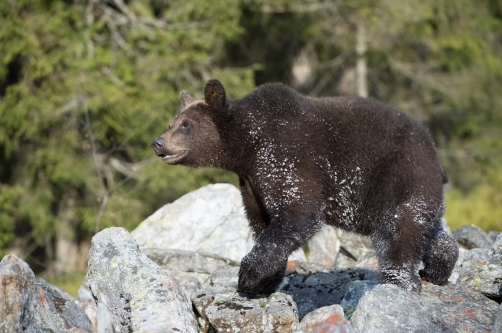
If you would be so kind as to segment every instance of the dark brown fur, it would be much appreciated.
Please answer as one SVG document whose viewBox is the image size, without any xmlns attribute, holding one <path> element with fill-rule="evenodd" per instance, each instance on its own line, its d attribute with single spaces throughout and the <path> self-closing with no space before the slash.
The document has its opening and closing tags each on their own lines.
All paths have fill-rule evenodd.
<svg viewBox="0 0 502 333">
<path fill-rule="evenodd" d="M 224 88 L 218 80 L 209 80 L 204 89 L 204 100 L 194 101 L 185 90 L 180 96 L 184 107 L 183 112 L 171 121 L 170 129 L 152 143 L 155 151 L 168 164 L 180 164 L 194 167 L 209 166 L 230 170 L 238 175 L 245 208 L 256 242 L 251 252 L 243 258 L 239 275 L 239 290 L 253 293 L 274 290 L 282 280 L 288 256 L 301 246 L 326 223 L 353 232 L 370 236 L 379 259 L 382 281 L 395 284 L 403 288 L 419 292 L 421 288 L 420 276 L 436 283 L 446 282 L 458 257 L 458 249 L 453 238 L 443 231 L 440 220 L 444 211 L 443 186 L 447 179 L 430 136 L 424 127 L 411 118 L 376 100 L 353 97 L 312 98 L 301 95 L 281 84 L 267 84 L 259 87 L 240 100 L 227 100 Z M 419 273 L 418 267 L 422 260 L 426 268 Z"/>
</svg>

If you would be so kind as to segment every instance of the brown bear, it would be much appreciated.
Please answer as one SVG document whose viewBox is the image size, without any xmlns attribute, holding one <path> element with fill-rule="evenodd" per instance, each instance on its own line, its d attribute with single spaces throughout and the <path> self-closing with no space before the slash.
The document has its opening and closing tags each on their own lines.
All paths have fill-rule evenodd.
<svg viewBox="0 0 502 333">
<path fill-rule="evenodd" d="M 421 124 L 402 113 L 374 99 L 354 97 L 315 98 L 302 95 L 281 84 L 266 84 L 258 87 L 241 99 L 228 100 L 222 83 L 212 78 L 204 86 L 204 100 L 194 100 L 185 90 L 179 94 L 184 110 L 170 121 L 169 130 L 151 142 L 155 153 L 167 164 L 178 164 L 194 167 L 216 167 L 237 173 L 247 217 L 255 237 L 254 247 L 242 260 L 239 275 L 238 290 L 251 293 L 271 292 L 278 287 L 284 275 L 288 256 L 305 243 L 325 224 L 370 237 L 379 260 L 381 282 L 396 284 L 404 289 L 421 292 L 421 278 L 439 284 L 447 281 L 458 257 L 458 243 L 442 229 L 441 218 L 444 212 L 443 184 L 447 182 L 447 176 L 441 165 L 433 142 L 428 132 Z M 425 267 L 418 271 L 422 261 Z"/>
</svg>

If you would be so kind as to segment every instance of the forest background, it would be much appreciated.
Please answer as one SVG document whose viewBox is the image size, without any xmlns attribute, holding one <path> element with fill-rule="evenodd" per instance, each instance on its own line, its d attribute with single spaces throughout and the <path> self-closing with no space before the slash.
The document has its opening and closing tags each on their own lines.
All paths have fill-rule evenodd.
<svg viewBox="0 0 502 333">
<path fill-rule="evenodd" d="M 158 208 L 203 185 L 218 182 L 236 183 L 236 176 L 219 170 L 167 167 L 151 152 L 150 141 L 167 129 L 169 119 L 180 110 L 179 92 L 184 89 L 200 99 L 204 82 L 211 77 L 221 79 L 230 98 L 239 98 L 261 83 L 276 81 L 283 82 L 310 96 L 355 95 L 374 97 L 418 119 L 430 129 L 449 177 L 446 218 L 453 229 L 464 224 L 474 223 L 487 230 L 502 230 L 502 0 L 276 0 L 1 0 L 0 5 L 0 257 L 7 253 L 14 253 L 29 263 L 34 271 L 47 277 L 55 277 L 85 270 L 90 239 L 95 231 L 111 226 L 120 226 L 131 230 Z"/>
</svg>

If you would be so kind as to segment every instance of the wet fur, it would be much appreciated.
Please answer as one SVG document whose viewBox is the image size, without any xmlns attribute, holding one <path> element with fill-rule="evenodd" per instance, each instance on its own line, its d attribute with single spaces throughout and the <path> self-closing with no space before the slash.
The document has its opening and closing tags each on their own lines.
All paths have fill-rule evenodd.
<svg viewBox="0 0 502 333">
<path fill-rule="evenodd" d="M 353 97 L 313 98 L 304 96 L 280 84 L 268 84 L 258 87 L 240 100 L 227 100 L 224 88 L 218 80 L 209 80 L 204 90 L 205 100 L 198 104 L 184 91 L 181 96 L 185 109 L 174 123 L 181 123 L 185 118 L 193 122 L 193 135 L 175 135 L 179 129 L 175 126 L 161 136 L 166 142 L 166 151 L 180 145 L 195 152 L 177 163 L 190 166 L 211 166 L 235 172 L 238 176 L 246 213 L 255 236 L 255 247 L 242 259 L 238 286 L 241 291 L 253 293 L 273 291 L 281 281 L 289 254 L 301 246 L 326 224 L 371 237 L 380 265 L 382 282 L 395 284 L 405 289 L 421 292 L 421 277 L 436 283 L 444 283 L 451 273 L 458 256 L 458 248 L 453 238 L 442 230 L 440 221 L 444 211 L 443 186 L 447 179 L 430 136 L 424 127 L 411 118 L 376 100 Z M 418 267 L 422 260 L 426 268 L 419 274 Z"/>
</svg>

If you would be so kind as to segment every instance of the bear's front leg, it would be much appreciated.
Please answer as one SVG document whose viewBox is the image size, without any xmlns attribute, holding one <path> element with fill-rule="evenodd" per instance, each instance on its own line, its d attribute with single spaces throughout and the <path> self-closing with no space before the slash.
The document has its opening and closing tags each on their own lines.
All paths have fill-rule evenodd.
<svg viewBox="0 0 502 333">
<path fill-rule="evenodd" d="M 244 292 L 256 294 L 261 292 L 268 293 L 274 292 L 280 284 L 284 275 L 289 255 L 305 243 L 313 236 L 318 229 L 317 226 L 320 223 L 314 219 L 314 214 L 311 214 L 307 217 L 298 217 L 294 219 L 279 218 L 274 218 L 269 225 L 257 239 L 255 244 L 251 251 L 242 259 L 239 275 L 238 290 Z"/>
</svg>

